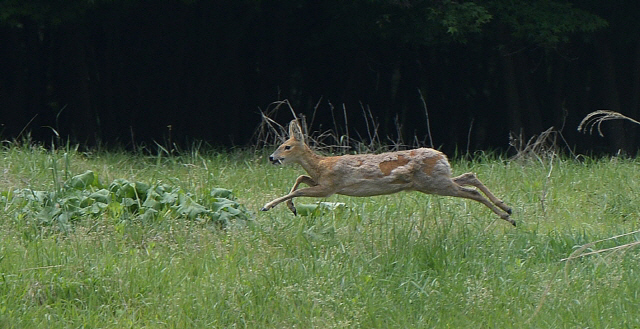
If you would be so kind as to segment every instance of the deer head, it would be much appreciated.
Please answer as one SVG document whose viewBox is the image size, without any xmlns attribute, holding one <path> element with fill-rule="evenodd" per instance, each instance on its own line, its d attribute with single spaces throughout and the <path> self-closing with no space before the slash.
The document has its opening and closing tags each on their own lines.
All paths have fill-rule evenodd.
<svg viewBox="0 0 640 329">
<path fill-rule="evenodd" d="M 269 156 L 269 160 L 275 165 L 299 162 L 299 159 L 307 152 L 308 148 L 304 141 L 305 139 L 300 126 L 296 120 L 292 120 L 289 125 L 289 138 L 275 150 L 276 151 Z"/>
</svg>

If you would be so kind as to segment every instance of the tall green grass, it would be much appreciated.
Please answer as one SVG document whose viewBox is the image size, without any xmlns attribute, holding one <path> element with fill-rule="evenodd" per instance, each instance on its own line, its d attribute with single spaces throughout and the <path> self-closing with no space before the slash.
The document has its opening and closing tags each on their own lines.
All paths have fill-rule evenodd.
<svg viewBox="0 0 640 329">
<path fill-rule="evenodd" d="M 243 327 L 252 328 L 476 328 L 630 328 L 640 326 L 636 303 L 640 288 L 640 253 L 632 247 L 560 262 L 586 243 L 638 230 L 640 209 L 638 197 L 638 159 L 610 158 L 577 160 L 556 158 L 541 162 L 513 162 L 494 156 L 480 156 L 470 161 L 460 160 L 452 162 L 456 174 L 474 170 L 490 189 L 514 208 L 515 229 L 481 205 L 472 201 L 413 193 L 366 198 L 332 196 L 326 200 L 346 203 L 347 209 L 316 215 L 294 217 L 283 204 L 266 213 L 257 211 L 263 204 L 286 193 L 302 169 L 294 167 L 279 168 L 269 165 L 262 153 L 195 150 L 174 156 L 99 152 L 86 154 L 73 149 L 50 151 L 40 147 L 8 145 L 1 150 L 0 191 L 5 192 L 0 215 L 0 328 L 79 327 L 125 328 Z M 120 178 L 136 181 L 167 183 L 199 195 L 215 187 L 229 188 L 253 214 L 253 221 L 222 229 L 170 213 L 148 222 L 119 217 L 114 212 L 77 220 L 68 232 L 40 225 L 8 199 L 5 193 L 16 189 L 55 190 L 68 176 L 92 170 L 105 182 Z M 587 250 L 598 250 L 638 241 L 639 233 L 595 244 Z M 310 203 L 318 200 L 297 198 L 296 203 Z"/>
</svg>

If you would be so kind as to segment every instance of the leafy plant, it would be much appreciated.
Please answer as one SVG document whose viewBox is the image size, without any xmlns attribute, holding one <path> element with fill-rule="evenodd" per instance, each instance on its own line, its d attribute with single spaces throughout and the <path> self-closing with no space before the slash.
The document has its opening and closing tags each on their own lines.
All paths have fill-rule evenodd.
<svg viewBox="0 0 640 329">
<path fill-rule="evenodd" d="M 312 204 L 300 204 L 296 205 L 297 213 L 302 216 L 317 216 L 332 212 L 340 213 L 346 211 L 347 207 L 345 203 L 339 202 L 324 202 L 320 201 Z"/>
<path fill-rule="evenodd" d="M 141 182 L 132 182 L 125 179 L 116 179 L 106 187 L 101 184 L 94 172 L 86 171 L 67 180 L 59 191 L 40 191 L 26 188 L 3 193 L 2 203 L 16 203 L 22 210 L 24 216 L 34 216 L 40 225 L 57 225 L 60 230 L 68 230 L 76 220 L 89 216 L 98 216 L 109 210 L 120 212 L 121 218 L 126 214 L 144 221 L 153 220 L 161 216 L 166 216 L 172 213 L 194 220 L 213 223 L 219 226 L 226 226 L 235 220 L 250 220 L 251 216 L 244 206 L 236 201 L 231 190 L 220 188 L 212 188 L 208 196 L 199 198 L 181 188 L 161 183 L 149 184 Z"/>
</svg>

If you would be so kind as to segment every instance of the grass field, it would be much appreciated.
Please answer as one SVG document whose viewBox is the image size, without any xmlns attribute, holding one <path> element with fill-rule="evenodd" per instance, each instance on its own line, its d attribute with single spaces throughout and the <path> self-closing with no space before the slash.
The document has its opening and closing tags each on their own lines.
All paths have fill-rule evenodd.
<svg viewBox="0 0 640 329">
<path fill-rule="evenodd" d="M 308 216 L 294 217 L 283 204 L 266 213 L 257 211 L 264 203 L 286 193 L 301 171 L 298 167 L 276 168 L 260 154 L 239 151 L 227 153 L 194 150 L 177 156 L 150 156 L 113 152 L 81 153 L 72 149 L 49 152 L 41 147 L 6 145 L 0 153 L 0 328 L 371 328 L 640 328 L 638 304 L 640 289 L 640 251 L 633 246 L 640 233 L 611 238 L 638 230 L 640 213 L 640 160 L 616 158 L 549 159 L 544 161 L 515 162 L 484 155 L 472 161 L 453 160 L 454 174 L 473 171 L 500 197 L 513 207 L 516 229 L 479 204 L 466 200 L 410 193 L 368 198 L 333 196 L 325 201 L 346 203 L 346 208 Z M 191 219 L 166 207 L 148 217 L 111 206 L 86 215 L 67 218 L 65 226 L 51 219 L 53 215 L 27 207 L 12 191 L 28 188 L 35 191 L 61 191 L 65 181 L 90 169 L 104 185 L 119 178 L 150 184 L 162 183 L 202 197 L 215 187 L 232 189 L 238 202 L 251 212 L 252 221 L 235 220 L 223 227 L 199 217 Z M 318 201 L 299 198 L 298 204 Z"/>
</svg>

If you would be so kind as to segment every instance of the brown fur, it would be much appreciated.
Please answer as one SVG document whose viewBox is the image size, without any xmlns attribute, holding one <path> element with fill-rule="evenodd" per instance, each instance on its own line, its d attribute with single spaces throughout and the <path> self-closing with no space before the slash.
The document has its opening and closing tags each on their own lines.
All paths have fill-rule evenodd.
<svg viewBox="0 0 640 329">
<path fill-rule="evenodd" d="M 408 159 L 401 155 L 398 155 L 397 160 L 390 160 L 381 162 L 379 165 L 380 170 L 382 171 L 385 176 L 389 176 L 391 173 L 393 169 L 404 166 L 408 163 L 409 163 L 409 159 Z"/>
<path fill-rule="evenodd" d="M 425 158 L 423 161 L 424 166 L 423 169 L 423 173 L 424 171 L 427 175 L 431 176 L 436 165 L 438 161 L 443 159 L 442 155 L 437 155 L 439 156 Z"/>
</svg>

